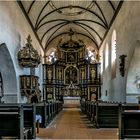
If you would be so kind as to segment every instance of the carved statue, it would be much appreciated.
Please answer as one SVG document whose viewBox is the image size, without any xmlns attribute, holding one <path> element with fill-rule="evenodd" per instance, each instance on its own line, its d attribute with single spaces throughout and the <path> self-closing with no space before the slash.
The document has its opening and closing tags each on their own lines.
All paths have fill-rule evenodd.
<svg viewBox="0 0 140 140">
<path fill-rule="evenodd" d="M 84 78 L 85 73 L 83 69 L 81 72 L 81 79 L 85 79 Z"/>
<path fill-rule="evenodd" d="M 51 79 L 52 75 L 52 71 L 50 70 L 48 70 L 48 79 Z"/>
<path fill-rule="evenodd" d="M 91 79 L 94 80 L 96 75 L 96 71 L 93 69 L 91 69 Z"/>
</svg>

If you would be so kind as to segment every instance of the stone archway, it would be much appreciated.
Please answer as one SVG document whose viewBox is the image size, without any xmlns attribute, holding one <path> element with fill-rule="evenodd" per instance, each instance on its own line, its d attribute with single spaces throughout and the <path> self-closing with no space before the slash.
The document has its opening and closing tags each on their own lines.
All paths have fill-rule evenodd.
<svg viewBox="0 0 140 140">
<path fill-rule="evenodd" d="M 3 79 L 3 84 L 4 96 L 2 100 L 5 102 L 17 102 L 17 83 L 16 74 L 13 62 L 11 56 L 7 47 L 5 43 L 1 44 L 0 45 L 0 71 L 2 75 Z"/>
<path fill-rule="evenodd" d="M 140 96 L 140 86 L 139 88 L 140 80 L 140 41 L 137 41 L 134 46 L 134 51 L 129 65 L 127 77 L 126 86 L 126 102 L 138 102 L 138 101 L 137 97 Z"/>
</svg>

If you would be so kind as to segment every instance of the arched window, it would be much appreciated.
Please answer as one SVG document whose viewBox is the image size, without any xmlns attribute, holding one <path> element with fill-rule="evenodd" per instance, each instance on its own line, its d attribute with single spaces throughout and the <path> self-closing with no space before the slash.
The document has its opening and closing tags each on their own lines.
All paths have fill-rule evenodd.
<svg viewBox="0 0 140 140">
<path fill-rule="evenodd" d="M 116 31 L 114 30 L 112 34 L 112 38 L 111 51 L 111 63 L 112 75 L 112 79 L 116 77 Z"/>
<path fill-rule="evenodd" d="M 108 66 L 109 62 L 109 47 L 107 42 L 105 50 L 105 70 Z"/>
<path fill-rule="evenodd" d="M 56 53 L 55 51 L 51 51 L 49 55 L 47 55 L 47 61 L 46 59 L 47 63 L 53 63 L 57 60 Z"/>
<path fill-rule="evenodd" d="M 104 66 L 103 61 L 103 52 L 101 52 L 101 54 L 99 55 L 101 55 L 100 59 L 101 67 L 101 75 L 103 72 L 103 64 Z"/>
</svg>

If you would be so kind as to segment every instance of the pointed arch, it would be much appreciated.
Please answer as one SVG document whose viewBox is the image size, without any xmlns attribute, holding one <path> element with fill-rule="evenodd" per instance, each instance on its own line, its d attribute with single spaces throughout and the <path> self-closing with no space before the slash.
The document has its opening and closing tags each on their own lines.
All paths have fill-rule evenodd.
<svg viewBox="0 0 140 140">
<path fill-rule="evenodd" d="M 4 96 L 8 96 L 6 97 L 8 102 L 12 102 L 13 99 L 10 99 L 10 97 L 14 95 L 14 97 L 17 93 L 17 81 L 16 74 L 13 62 L 11 56 L 7 47 L 5 43 L 1 44 L 0 45 L 0 70 L 3 80 L 3 84 Z M 17 96 L 15 100 L 14 98 L 14 101 L 16 100 L 17 102 Z"/>
</svg>

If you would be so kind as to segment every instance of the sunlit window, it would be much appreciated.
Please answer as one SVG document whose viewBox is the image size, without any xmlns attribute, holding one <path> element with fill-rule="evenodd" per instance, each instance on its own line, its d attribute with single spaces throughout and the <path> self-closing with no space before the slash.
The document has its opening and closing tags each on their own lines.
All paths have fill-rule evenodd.
<svg viewBox="0 0 140 140">
<path fill-rule="evenodd" d="M 46 60 L 50 63 L 52 63 L 56 61 L 57 59 L 55 55 L 55 52 L 54 51 L 50 53 L 47 57 L 48 59 Z"/>
<path fill-rule="evenodd" d="M 90 51 L 92 50 L 88 50 L 86 58 L 88 61 L 90 58 L 91 63 L 94 62 L 96 62 L 96 58 L 97 60 L 96 55 L 97 55 L 95 50 Z"/>
<path fill-rule="evenodd" d="M 108 61 L 109 57 L 109 50 L 108 43 L 106 44 L 105 53 L 105 68 L 107 68 L 109 63 L 109 59 Z"/>
<path fill-rule="evenodd" d="M 111 46 L 112 44 L 111 49 L 111 57 L 112 67 L 111 65 L 112 73 L 112 78 L 115 78 L 116 76 L 116 32 L 114 29 L 112 36 L 112 42 Z"/>
<path fill-rule="evenodd" d="M 101 53 L 100 61 L 101 65 L 101 75 L 103 72 L 103 53 Z"/>
</svg>

